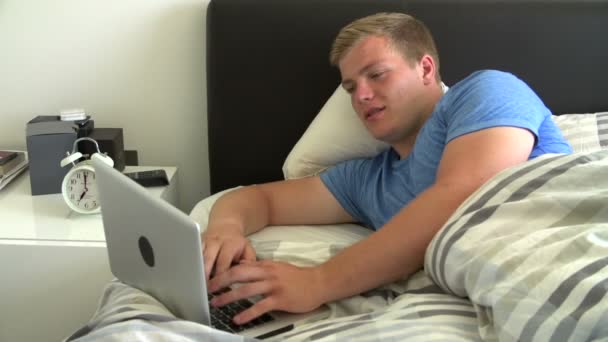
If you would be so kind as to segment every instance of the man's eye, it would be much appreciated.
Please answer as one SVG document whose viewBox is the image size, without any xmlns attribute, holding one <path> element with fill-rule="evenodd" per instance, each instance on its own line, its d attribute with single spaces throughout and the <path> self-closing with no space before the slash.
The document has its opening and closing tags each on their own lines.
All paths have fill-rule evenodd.
<svg viewBox="0 0 608 342">
<path fill-rule="evenodd" d="M 374 79 L 380 78 L 379 77 L 383 74 L 381 73 L 373 73 L 372 75 L 371 73 L 371 78 Z"/>
<path fill-rule="evenodd" d="M 346 92 L 350 94 L 352 94 L 353 90 L 354 92 L 354 87 L 350 86 L 346 87 L 347 86 L 343 87 Z"/>
<path fill-rule="evenodd" d="M 378 79 L 382 77 L 383 75 L 384 77 L 385 71 L 377 71 L 379 72 L 374 72 L 370 74 L 370 78 L 373 79 Z"/>
</svg>

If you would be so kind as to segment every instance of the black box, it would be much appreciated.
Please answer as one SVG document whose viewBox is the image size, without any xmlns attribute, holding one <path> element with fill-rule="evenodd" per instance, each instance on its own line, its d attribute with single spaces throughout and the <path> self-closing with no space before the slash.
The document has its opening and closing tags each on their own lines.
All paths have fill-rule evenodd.
<svg viewBox="0 0 608 342">
<path fill-rule="evenodd" d="M 61 168 L 60 161 L 66 157 L 66 152 L 72 152 L 74 141 L 83 134 L 92 129 L 93 125 L 93 120 L 84 120 L 79 122 L 69 121 L 61 121 L 59 116 L 38 116 L 28 122 L 26 126 L 26 141 L 28 154 L 31 189 L 32 195 L 52 194 L 61 192 L 61 185 L 65 174 L 69 171 L 69 167 Z"/>
<path fill-rule="evenodd" d="M 123 139 L 123 128 L 94 128 L 88 137 L 93 139 L 97 142 L 102 153 L 106 153 L 114 160 L 114 168 L 120 171 L 123 171 L 125 167 L 125 155 Z M 78 143 L 78 150 L 85 155 L 91 155 L 97 151 L 93 143 L 86 141 L 82 141 Z"/>
</svg>

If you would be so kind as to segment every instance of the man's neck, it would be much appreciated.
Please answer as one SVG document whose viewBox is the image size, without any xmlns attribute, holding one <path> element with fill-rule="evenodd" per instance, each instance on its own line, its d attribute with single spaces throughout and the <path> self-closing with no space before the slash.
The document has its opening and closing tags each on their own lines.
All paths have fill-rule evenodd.
<svg viewBox="0 0 608 342">
<path fill-rule="evenodd" d="M 405 138 L 398 142 L 391 144 L 392 148 L 398 153 L 401 159 L 405 159 L 411 152 L 415 144 L 417 136 L 420 130 L 424 125 L 434 111 L 436 105 L 439 101 L 443 95 L 443 91 L 441 83 L 434 83 L 429 93 L 428 101 L 423 114 L 421 122 L 417 130 Z"/>
</svg>

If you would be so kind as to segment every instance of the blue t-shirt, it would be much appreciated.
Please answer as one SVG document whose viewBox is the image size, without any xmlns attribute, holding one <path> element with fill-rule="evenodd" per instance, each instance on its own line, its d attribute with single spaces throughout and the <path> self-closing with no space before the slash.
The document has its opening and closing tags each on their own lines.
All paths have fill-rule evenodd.
<svg viewBox="0 0 608 342">
<path fill-rule="evenodd" d="M 359 159 L 343 162 L 329 169 L 321 174 L 321 180 L 347 212 L 357 220 L 369 227 L 376 229 L 381 227 L 414 198 L 429 187 L 435 182 L 438 166 L 445 147 L 450 141 L 462 135 L 488 128 L 500 126 L 509 126 L 527 129 L 535 135 L 535 143 L 529 159 L 548 153 L 571 153 L 572 149 L 551 118 L 551 113 L 533 91 L 522 81 L 511 74 L 492 70 L 475 72 L 452 87 L 442 97 L 427 121 L 420 130 L 411 153 L 403 159 L 391 148 L 370 159 Z"/>
</svg>

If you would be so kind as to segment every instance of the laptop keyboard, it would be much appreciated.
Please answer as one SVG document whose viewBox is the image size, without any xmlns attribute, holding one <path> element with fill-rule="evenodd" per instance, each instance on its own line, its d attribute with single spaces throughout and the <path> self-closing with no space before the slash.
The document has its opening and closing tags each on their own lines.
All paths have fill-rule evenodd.
<svg viewBox="0 0 608 342">
<path fill-rule="evenodd" d="M 237 314 L 253 305 L 251 301 L 244 299 L 226 305 L 221 307 L 216 307 L 210 306 L 211 325 L 215 328 L 224 331 L 237 333 L 274 320 L 274 318 L 268 314 L 265 314 L 243 325 L 238 325 L 232 322 L 233 317 Z M 208 294 L 209 302 L 215 295 L 213 294 Z M 221 294 L 228 290 L 220 291 Z"/>
</svg>

